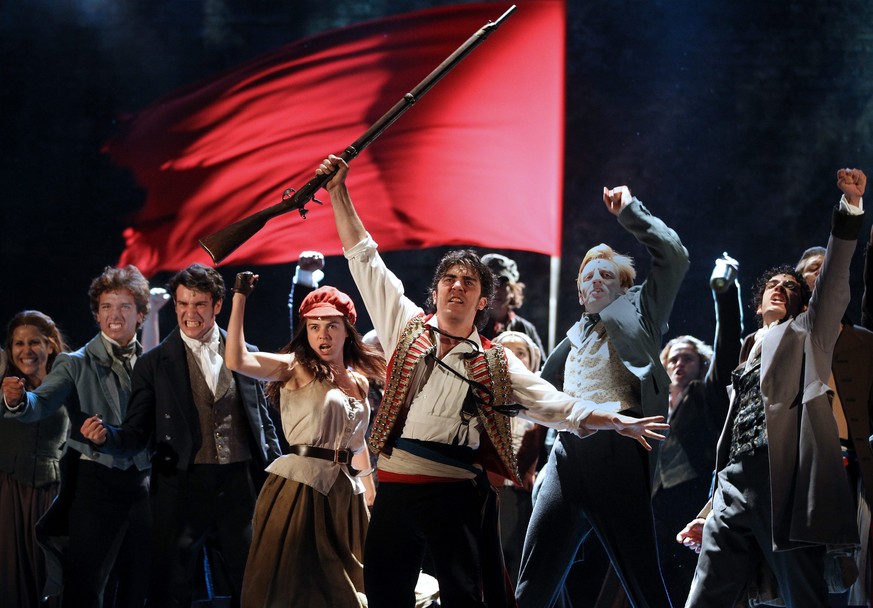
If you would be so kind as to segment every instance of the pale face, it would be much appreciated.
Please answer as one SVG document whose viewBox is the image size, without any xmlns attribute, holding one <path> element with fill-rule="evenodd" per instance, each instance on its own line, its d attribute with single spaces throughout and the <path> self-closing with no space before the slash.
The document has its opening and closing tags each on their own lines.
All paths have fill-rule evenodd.
<svg viewBox="0 0 873 608">
<path fill-rule="evenodd" d="M 524 342 L 515 340 L 511 341 L 508 340 L 501 342 L 501 345 L 514 353 L 522 362 L 528 370 L 532 371 L 531 359 L 529 350 L 527 346 Z"/>
<path fill-rule="evenodd" d="M 212 330 L 215 325 L 216 317 L 221 310 L 223 301 L 214 302 L 211 293 L 190 289 L 183 285 L 178 285 L 175 296 L 175 308 L 178 325 L 183 333 L 190 338 L 202 341 Z"/>
<path fill-rule="evenodd" d="M 47 360 L 55 351 L 49 340 L 35 327 L 31 325 L 20 325 L 13 330 L 10 356 L 13 363 L 28 379 L 32 386 L 38 386 L 47 375 Z"/>
<path fill-rule="evenodd" d="M 105 292 L 99 296 L 96 316 L 96 320 L 102 332 L 120 345 L 126 345 L 135 338 L 137 328 L 144 320 L 144 314 L 138 311 L 133 294 L 126 289 L 118 291 Z"/>
<path fill-rule="evenodd" d="M 348 334 L 346 327 L 341 316 L 332 316 L 334 317 L 305 318 L 308 343 L 321 359 L 327 363 L 332 363 L 342 366 L 344 362 L 344 347 Z"/>
<path fill-rule="evenodd" d="M 801 288 L 792 275 L 778 274 L 771 278 L 764 290 L 761 304 L 756 312 L 761 315 L 765 325 L 769 325 L 775 321 L 779 321 L 787 317 L 792 317 L 802 312 L 801 297 Z"/>
<path fill-rule="evenodd" d="M 699 355 L 694 347 L 687 343 L 677 343 L 672 346 L 668 354 L 667 363 L 667 371 L 671 379 L 671 383 L 684 389 L 691 381 L 699 378 L 701 370 Z"/>
<path fill-rule="evenodd" d="M 627 290 L 621 286 L 618 268 L 613 262 L 600 258 L 595 258 L 588 262 L 583 268 L 579 276 L 579 301 L 588 313 L 598 314 Z"/>
<path fill-rule="evenodd" d="M 809 258 L 804 262 L 804 266 L 800 270 L 802 275 L 808 286 L 811 292 L 814 289 L 816 280 L 820 272 L 825 257 L 821 255 L 816 255 Z"/>
<path fill-rule="evenodd" d="M 462 325 L 466 327 L 472 327 L 478 310 L 483 310 L 487 303 L 487 299 L 481 296 L 481 283 L 477 274 L 465 266 L 458 264 L 449 268 L 445 274 L 438 280 L 437 288 L 432 294 L 436 309 L 436 313 L 440 326 Z"/>
</svg>

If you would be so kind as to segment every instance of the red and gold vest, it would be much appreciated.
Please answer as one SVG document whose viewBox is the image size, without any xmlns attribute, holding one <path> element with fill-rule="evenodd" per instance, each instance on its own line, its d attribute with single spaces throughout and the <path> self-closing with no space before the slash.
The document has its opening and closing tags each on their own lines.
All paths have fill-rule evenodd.
<svg viewBox="0 0 873 608">
<path fill-rule="evenodd" d="M 467 377 L 486 386 L 494 395 L 492 403 L 486 403 L 487 399 L 478 389 L 472 388 L 477 397 L 478 413 L 477 418 L 485 432 L 480 434 L 480 444 L 476 459 L 487 470 L 500 475 L 520 484 L 516 456 L 512 451 L 510 418 L 495 411 L 493 407 L 512 404 L 512 390 L 505 352 L 501 346 L 491 344 L 486 338 L 481 338 L 484 351 L 465 361 Z M 387 380 L 382 402 L 376 414 L 369 441 L 369 448 L 375 455 L 383 451 L 390 456 L 394 439 L 400 436 L 409 406 L 407 402 L 413 371 L 418 363 L 434 346 L 434 339 L 426 324 L 429 317 L 420 314 L 409 321 L 403 331 L 387 368 Z"/>
</svg>

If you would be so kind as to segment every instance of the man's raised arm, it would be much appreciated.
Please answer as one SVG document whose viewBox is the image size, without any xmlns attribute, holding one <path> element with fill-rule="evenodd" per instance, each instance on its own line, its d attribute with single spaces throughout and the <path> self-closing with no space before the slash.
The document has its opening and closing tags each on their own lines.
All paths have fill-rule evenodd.
<svg viewBox="0 0 873 608">
<path fill-rule="evenodd" d="M 330 155 L 321 164 L 316 171 L 317 176 L 327 174 L 335 171 L 335 175 L 324 186 L 329 193 L 338 233 L 344 250 L 348 250 L 365 238 L 367 234 L 362 222 L 355 209 L 345 182 L 346 176 L 349 170 L 347 163 L 342 159 L 334 155 Z"/>
</svg>

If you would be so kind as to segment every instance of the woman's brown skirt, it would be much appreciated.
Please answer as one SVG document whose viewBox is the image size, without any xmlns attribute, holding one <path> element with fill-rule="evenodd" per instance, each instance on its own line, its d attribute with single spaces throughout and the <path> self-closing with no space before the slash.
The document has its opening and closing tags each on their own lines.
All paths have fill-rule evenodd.
<svg viewBox="0 0 873 608">
<path fill-rule="evenodd" d="M 363 552 L 369 518 L 363 494 L 355 495 L 348 479 L 341 474 L 327 497 L 307 485 L 270 474 L 259 495 L 253 521 L 253 537 L 245 572 L 242 594 L 242 607 L 247 608 L 264 608 L 296 606 L 308 608 L 359 608 L 365 605 L 363 579 Z"/>
<path fill-rule="evenodd" d="M 36 541 L 35 526 L 37 521 L 48 508 L 58 491 L 58 483 L 53 483 L 41 488 L 35 488 L 20 482 L 11 475 L 0 472 L 0 548 L 0 608 L 36 608 L 42 606 L 58 606 L 58 598 L 51 598 L 48 603 L 41 604 L 45 579 L 45 559 Z"/>
</svg>

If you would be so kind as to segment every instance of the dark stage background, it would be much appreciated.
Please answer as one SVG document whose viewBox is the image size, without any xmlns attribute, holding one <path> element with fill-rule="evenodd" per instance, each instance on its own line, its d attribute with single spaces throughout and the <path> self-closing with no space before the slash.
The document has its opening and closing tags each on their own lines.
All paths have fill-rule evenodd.
<svg viewBox="0 0 873 608">
<path fill-rule="evenodd" d="M 626 183 L 653 212 L 677 230 L 691 253 L 692 265 L 673 312 L 670 335 L 689 332 L 709 340 L 714 330 L 708 280 L 713 260 L 725 250 L 740 260 L 745 298 L 756 275 L 777 262 L 794 262 L 806 246 L 826 243 L 831 205 L 839 199 L 834 174 L 840 166 L 859 166 L 873 176 L 871 133 L 873 122 L 873 22 L 862 0 L 723 1 L 683 0 L 568 1 L 564 242 L 557 323 L 559 337 L 579 315 L 574 282 L 578 262 L 589 246 L 604 241 L 639 258 L 641 277 L 647 275 L 647 255 L 601 206 L 600 188 Z M 123 246 L 121 232 L 144 199 L 144 192 L 100 151 L 123 114 L 140 110 L 161 96 L 299 38 L 364 20 L 445 3 L 408 0 L 317 2 L 312 0 L 0 0 L 0 181 L 3 277 L 0 281 L 0 324 L 22 308 L 38 308 L 54 317 L 77 348 L 96 332 L 85 297 L 89 280 L 118 259 Z M 256 268 L 263 278 L 250 307 L 247 336 L 264 349 L 277 349 L 287 340 L 287 293 L 295 264 Z M 518 260 L 529 294 L 521 312 L 546 332 L 549 260 L 543 255 L 506 251 Z M 429 275 L 442 250 L 388 253 L 387 262 L 407 284 L 407 293 L 421 303 Z M 355 293 L 342 257 L 327 259 L 327 281 Z M 861 255 L 854 262 L 852 315 L 859 316 Z M 170 306 L 160 313 L 164 334 L 174 326 Z M 312 150 L 313 167 L 330 150 Z M 747 329 L 754 329 L 754 313 L 746 307 Z M 229 283 L 239 267 L 221 269 Z M 152 283 L 160 285 L 168 278 L 162 272 Z M 531 215 L 542 201 L 530 200 Z M 364 315 L 361 330 L 371 327 Z M 522 9 L 512 19 L 525 19 Z"/>
</svg>

